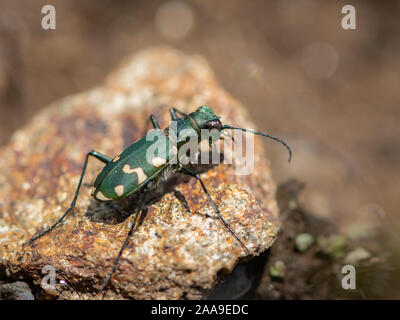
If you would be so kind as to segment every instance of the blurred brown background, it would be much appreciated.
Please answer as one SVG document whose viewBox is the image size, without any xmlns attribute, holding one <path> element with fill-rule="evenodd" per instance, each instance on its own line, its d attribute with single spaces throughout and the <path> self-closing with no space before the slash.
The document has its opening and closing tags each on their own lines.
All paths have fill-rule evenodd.
<svg viewBox="0 0 400 320">
<path fill-rule="evenodd" d="M 395 234 L 400 222 L 397 216 L 399 206 L 400 178 L 399 162 L 400 158 L 400 58 L 399 16 L 400 1 L 350 1 L 356 9 L 357 30 L 343 30 L 341 26 L 341 9 L 348 1 L 285 0 L 273 1 L 222 1 L 200 0 L 176 1 L 139 1 L 83 0 L 77 1 L 1 0 L 0 7 L 0 144 L 5 144 L 13 132 L 22 126 L 45 105 L 61 97 L 82 91 L 102 82 L 105 76 L 119 64 L 121 59 L 140 49 L 159 44 L 168 44 L 191 54 L 200 54 L 207 58 L 221 84 L 235 97 L 246 105 L 260 129 L 283 138 L 292 146 L 294 153 L 293 164 L 286 163 L 286 153 L 271 141 L 264 142 L 273 166 L 275 179 L 279 182 L 294 177 L 306 182 L 307 186 L 303 200 L 308 209 L 317 214 L 333 218 L 348 235 L 360 237 L 372 232 L 375 227 L 384 228 Z M 53 4 L 57 11 L 57 29 L 48 31 L 41 29 L 41 7 L 46 4 Z"/>
</svg>

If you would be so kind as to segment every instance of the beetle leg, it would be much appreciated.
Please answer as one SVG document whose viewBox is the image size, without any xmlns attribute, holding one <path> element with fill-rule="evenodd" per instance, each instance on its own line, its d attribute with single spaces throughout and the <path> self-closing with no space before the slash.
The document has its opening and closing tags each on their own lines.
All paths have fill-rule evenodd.
<svg viewBox="0 0 400 320">
<path fill-rule="evenodd" d="M 176 121 L 177 120 L 180 118 L 176 115 L 179 114 L 184 117 L 188 117 L 186 116 L 188 115 L 180 111 L 173 107 L 169 109 L 171 116 L 172 120 Z"/>
<path fill-rule="evenodd" d="M 93 151 L 91 151 L 87 153 L 83 168 L 81 174 L 77 189 L 76 190 L 74 197 L 68 210 L 64 213 L 62 217 L 58 219 L 56 223 L 55 223 L 50 227 L 33 237 L 22 245 L 22 248 L 38 239 L 44 235 L 48 233 L 64 220 L 65 217 L 72 211 L 75 206 L 80 189 L 87 165 L 89 156 L 92 156 L 105 163 L 109 163 L 112 159 L 98 152 L 91 150 Z"/>
<path fill-rule="evenodd" d="M 87 158 L 90 155 L 101 161 L 106 164 L 107 164 L 112 161 L 112 159 L 105 155 L 100 153 L 93 150 L 87 154 Z"/>
<path fill-rule="evenodd" d="M 136 228 L 139 224 L 141 220 L 143 213 L 142 207 L 144 203 L 144 197 L 142 192 L 142 194 L 138 207 L 137 205 L 138 210 L 135 215 L 135 217 L 131 227 L 119 252 L 117 257 L 115 258 L 113 266 L 110 272 L 107 277 L 104 281 L 101 287 L 100 291 L 104 291 L 103 290 L 110 280 L 112 276 L 116 270 L 117 267 L 120 259 L 124 250 L 128 244 L 131 236 L 137 228 Z"/>
<path fill-rule="evenodd" d="M 150 121 L 151 121 L 154 128 L 156 129 L 160 129 L 160 126 L 155 116 L 156 115 L 151 114 L 150 117 Z"/>
<path fill-rule="evenodd" d="M 249 251 L 245 244 L 242 241 L 236 234 L 223 217 L 219 209 L 219 208 L 215 202 L 212 198 L 199 175 L 189 168 L 184 167 L 180 165 L 178 165 L 178 170 L 182 173 L 191 176 L 195 178 L 200 182 L 203 189 L 203 190 L 207 196 L 207 197 L 213 208 L 222 222 L 225 226 L 232 234 L 238 241 L 246 251 L 248 253 L 250 252 Z"/>
</svg>

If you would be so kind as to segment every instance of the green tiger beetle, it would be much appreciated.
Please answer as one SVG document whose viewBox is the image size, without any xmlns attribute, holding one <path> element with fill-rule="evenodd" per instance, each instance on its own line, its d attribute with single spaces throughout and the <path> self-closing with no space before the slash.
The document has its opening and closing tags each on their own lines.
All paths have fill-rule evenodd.
<svg viewBox="0 0 400 320">
<path fill-rule="evenodd" d="M 73 199 L 67 211 L 52 225 L 23 244 L 22 248 L 48 233 L 61 223 L 74 208 L 76 203 L 90 155 L 106 164 L 95 180 L 92 193 L 94 199 L 100 201 L 110 201 L 122 199 L 135 194 L 143 194 L 156 184 L 163 177 L 167 177 L 173 172 L 178 172 L 193 177 L 199 181 L 203 190 L 219 219 L 245 250 L 249 252 L 246 246 L 222 216 L 218 206 L 212 198 L 199 174 L 179 162 L 178 154 L 181 147 L 187 142 L 189 137 L 195 137 L 197 144 L 201 142 L 200 130 L 217 130 L 219 139 L 222 139 L 223 131 L 229 129 L 248 132 L 270 138 L 279 142 L 287 148 L 290 162 L 292 155 L 290 147 L 281 139 L 268 134 L 248 129 L 234 127 L 222 124 L 219 118 L 212 109 L 206 106 L 201 106 L 194 112 L 186 114 L 174 108 L 169 109 L 172 120 L 176 122 L 175 132 L 171 132 L 171 126 L 163 131 L 154 115 L 150 115 L 150 120 L 155 130 L 160 132 L 159 138 L 163 137 L 166 139 L 154 139 L 150 141 L 145 136 L 134 143 L 117 156 L 113 158 L 92 150 L 87 153 L 77 188 Z M 102 284 L 101 291 L 107 285 L 116 269 L 121 256 L 140 220 L 141 211 L 144 200 L 140 200 L 133 223 L 108 275 Z M 159 152 L 149 159 L 146 155 L 148 149 L 156 147 Z M 175 142 L 171 137 L 174 133 L 177 138 Z"/>
</svg>

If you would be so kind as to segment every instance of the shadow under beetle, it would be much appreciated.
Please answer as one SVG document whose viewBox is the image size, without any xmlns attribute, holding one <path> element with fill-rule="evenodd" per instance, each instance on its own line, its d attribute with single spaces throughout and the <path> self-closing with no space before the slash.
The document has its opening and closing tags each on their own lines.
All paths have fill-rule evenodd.
<svg viewBox="0 0 400 320">
<path fill-rule="evenodd" d="M 93 198 L 99 201 L 111 201 L 125 198 L 133 194 L 138 194 L 146 192 L 150 186 L 158 182 L 162 177 L 167 176 L 174 171 L 196 178 L 200 183 L 211 205 L 224 225 L 246 251 L 249 252 L 246 246 L 236 234 L 222 216 L 218 206 L 212 198 L 200 176 L 191 169 L 183 166 L 179 161 L 178 151 L 191 137 L 195 137 L 200 144 L 202 129 L 217 130 L 219 140 L 224 130 L 230 129 L 248 132 L 270 138 L 283 144 L 289 152 L 289 162 L 292 155 L 290 147 L 282 140 L 269 134 L 242 128 L 238 128 L 227 125 L 223 125 L 212 109 L 206 106 L 201 106 L 194 112 L 186 114 L 174 108 L 170 108 L 171 119 L 176 122 L 176 132 L 171 132 L 171 127 L 162 131 L 154 115 L 149 116 L 153 126 L 166 139 L 159 139 L 151 141 L 143 137 L 123 151 L 120 155 L 112 158 L 93 150 L 87 153 L 76 192 L 69 208 L 54 224 L 23 244 L 24 247 L 48 233 L 64 220 L 70 212 L 74 209 L 90 155 L 106 164 L 95 180 L 92 194 Z M 102 284 L 101 291 L 107 285 L 115 271 L 122 254 L 139 222 L 145 197 L 141 197 L 133 223 L 108 275 Z M 158 150 L 158 154 L 148 160 L 146 155 L 149 148 L 154 148 Z M 170 138 L 173 134 L 177 137 L 176 141 Z"/>
</svg>

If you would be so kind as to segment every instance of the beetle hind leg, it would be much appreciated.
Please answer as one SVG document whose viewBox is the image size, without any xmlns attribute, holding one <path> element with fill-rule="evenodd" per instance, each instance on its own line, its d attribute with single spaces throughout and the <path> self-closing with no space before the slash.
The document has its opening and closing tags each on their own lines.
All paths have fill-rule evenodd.
<svg viewBox="0 0 400 320">
<path fill-rule="evenodd" d="M 224 225 L 229 231 L 238 241 L 242 247 L 246 250 L 247 254 L 249 251 L 245 244 L 243 242 L 230 226 L 226 220 L 223 217 L 218 206 L 212 198 L 200 176 L 196 173 L 190 169 L 185 167 L 180 166 L 178 170 L 182 173 L 188 175 L 197 179 L 201 184 L 202 188 L 213 208 L 218 215 L 219 218 Z"/>
<path fill-rule="evenodd" d="M 100 153 L 93 150 L 89 152 L 88 152 L 86 156 L 83 168 L 81 174 L 77 189 L 76 189 L 74 197 L 68 209 L 54 224 L 37 235 L 33 237 L 22 245 L 22 247 L 24 247 L 29 244 L 32 243 L 43 236 L 44 235 L 48 233 L 52 230 L 66 218 L 70 212 L 74 209 L 80 189 L 84 175 L 85 175 L 86 168 L 88 163 L 89 156 L 92 156 L 106 164 L 113 160 L 112 159 Z"/>
</svg>

